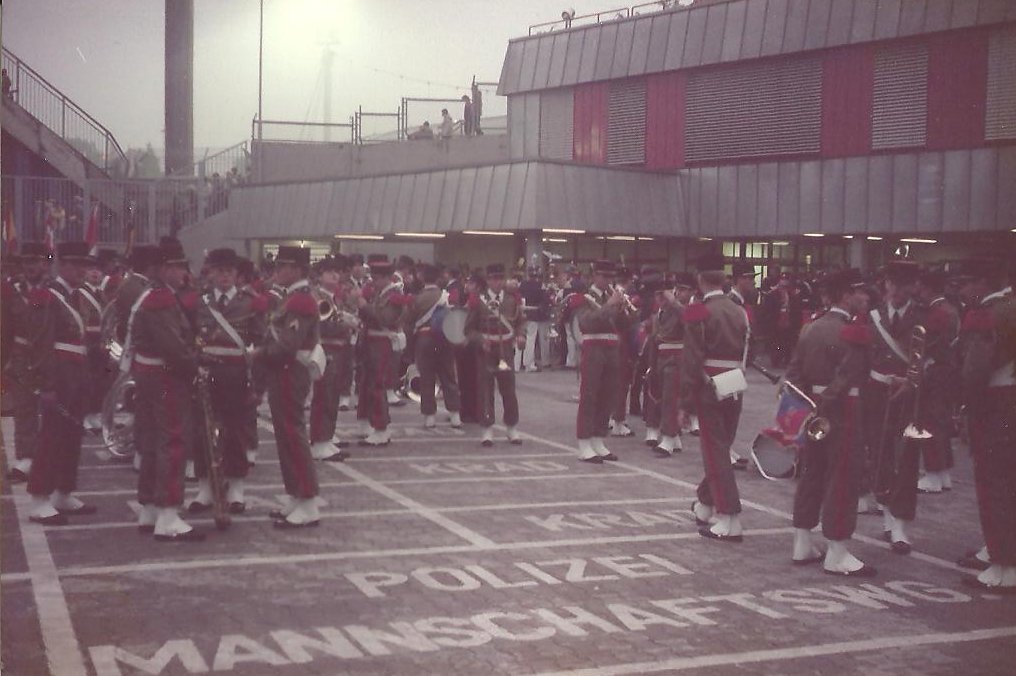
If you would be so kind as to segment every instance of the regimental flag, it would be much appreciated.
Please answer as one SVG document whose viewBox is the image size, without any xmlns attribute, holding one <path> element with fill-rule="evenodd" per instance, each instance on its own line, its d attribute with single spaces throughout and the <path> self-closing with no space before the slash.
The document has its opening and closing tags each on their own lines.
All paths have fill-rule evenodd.
<svg viewBox="0 0 1016 676">
<path fill-rule="evenodd" d="M 775 427 L 764 430 L 763 433 L 779 442 L 786 447 L 801 450 L 804 446 L 806 439 L 806 425 L 813 412 L 813 406 L 796 388 L 785 387 L 781 394 L 775 418 Z"/>
<path fill-rule="evenodd" d="M 16 253 L 18 245 L 16 229 L 13 214 L 13 210 L 8 204 L 4 209 L 4 250 L 6 254 L 11 255 Z"/>
<path fill-rule="evenodd" d="M 99 232 L 100 206 L 97 200 L 93 206 L 86 227 L 85 240 L 89 247 L 91 255 L 95 255 L 99 238 Z"/>
</svg>

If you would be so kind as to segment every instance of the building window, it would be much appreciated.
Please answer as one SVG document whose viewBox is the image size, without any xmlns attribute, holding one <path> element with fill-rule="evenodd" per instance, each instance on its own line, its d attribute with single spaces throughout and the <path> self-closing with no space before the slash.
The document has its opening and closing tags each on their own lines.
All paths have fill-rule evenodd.
<svg viewBox="0 0 1016 676">
<path fill-rule="evenodd" d="M 818 58 L 809 57 L 777 62 L 741 65 L 692 73 L 688 78 L 686 104 L 686 158 L 690 161 L 714 161 L 740 158 L 819 153 L 821 140 L 822 64 Z"/>
<path fill-rule="evenodd" d="M 569 89 L 544 92 L 540 94 L 540 122 L 539 153 L 541 157 L 552 159 L 571 161 L 573 157 L 574 99 L 573 91 Z"/>
<path fill-rule="evenodd" d="M 613 165 L 645 164 L 646 108 L 646 85 L 644 79 L 613 82 L 609 85 L 608 108 L 607 163 Z"/>
<path fill-rule="evenodd" d="M 872 148 L 876 150 L 915 147 L 923 147 L 927 142 L 928 55 L 926 47 L 919 45 L 907 45 L 882 49 L 876 54 L 875 61 L 872 119 Z"/>
<path fill-rule="evenodd" d="M 1010 28 L 996 31 L 991 35 L 989 43 L 988 72 L 985 133 L 987 140 L 1010 139 L 1016 138 L 1016 28 Z"/>
</svg>

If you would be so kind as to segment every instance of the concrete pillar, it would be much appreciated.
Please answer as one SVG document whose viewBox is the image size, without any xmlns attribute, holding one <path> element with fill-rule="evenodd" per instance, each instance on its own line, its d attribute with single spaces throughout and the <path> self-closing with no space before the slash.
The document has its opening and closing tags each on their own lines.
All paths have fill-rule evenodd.
<svg viewBox="0 0 1016 676">
<path fill-rule="evenodd" d="M 192 176 L 194 159 L 193 142 L 193 83 L 194 7 L 193 0 L 165 0 L 165 141 L 166 151 L 165 168 L 167 176 Z"/>
<path fill-rule="evenodd" d="M 853 268 L 856 268 L 862 272 L 868 272 L 868 262 L 865 256 L 865 238 L 856 235 L 852 240 L 849 240 L 847 253 L 848 265 Z"/>
</svg>

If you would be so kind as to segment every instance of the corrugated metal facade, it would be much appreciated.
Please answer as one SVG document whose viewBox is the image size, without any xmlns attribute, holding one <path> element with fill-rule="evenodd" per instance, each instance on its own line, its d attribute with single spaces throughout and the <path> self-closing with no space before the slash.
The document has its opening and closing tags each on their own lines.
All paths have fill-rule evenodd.
<svg viewBox="0 0 1016 676">
<path fill-rule="evenodd" d="M 574 95 L 571 89 L 561 89 L 540 93 L 540 157 L 568 161 L 573 160 Z"/>
<path fill-rule="evenodd" d="M 866 154 L 871 150 L 872 95 L 874 74 L 873 52 L 869 47 L 839 49 L 826 54 L 823 59 L 822 114 L 822 156 L 827 157 L 837 157 Z"/>
<path fill-rule="evenodd" d="M 872 125 L 872 148 L 876 150 L 923 147 L 927 139 L 928 49 L 922 44 L 907 44 L 880 48 L 875 55 Z"/>
<path fill-rule="evenodd" d="M 609 83 L 608 103 L 607 163 L 611 165 L 622 165 L 645 164 L 646 118 L 646 82 L 642 79 L 629 79 Z"/>
<path fill-rule="evenodd" d="M 713 161 L 752 157 L 816 153 L 820 150 L 822 109 L 822 62 L 819 58 L 808 57 L 761 64 L 747 64 L 734 68 L 694 71 L 688 75 L 686 109 L 685 156 L 688 161 Z"/>
<path fill-rule="evenodd" d="M 498 91 L 502 95 L 657 72 L 885 40 L 1016 20 L 1016 1 L 1003 0 L 734 0 L 728 2 L 642 15 L 627 19 L 513 40 L 508 45 Z"/>
<path fill-rule="evenodd" d="M 684 107 L 686 76 L 684 72 L 679 71 L 671 73 L 650 75 L 646 80 L 646 169 L 675 169 L 684 165 Z"/>
<path fill-rule="evenodd" d="M 994 31 L 990 37 L 989 45 L 985 134 L 988 140 L 1016 139 L 1016 27 Z"/>
<path fill-rule="evenodd" d="M 931 40 L 928 53 L 928 88 L 927 149 L 935 150 L 982 146 L 985 139 L 985 109 L 988 69 L 988 33 L 984 31 L 968 31 L 961 34 Z M 1016 70 L 1012 75 L 1016 82 Z"/>
<path fill-rule="evenodd" d="M 585 164 L 606 164 L 608 116 L 608 87 L 605 82 L 574 87 L 574 123 L 573 127 L 574 141 L 574 161 Z"/>
</svg>

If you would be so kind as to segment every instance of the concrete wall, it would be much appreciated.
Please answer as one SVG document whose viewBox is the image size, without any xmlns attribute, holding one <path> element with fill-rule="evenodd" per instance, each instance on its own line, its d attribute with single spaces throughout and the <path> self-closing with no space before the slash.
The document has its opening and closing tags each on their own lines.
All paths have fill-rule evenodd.
<svg viewBox="0 0 1016 676">
<path fill-rule="evenodd" d="M 497 163 L 508 159 L 508 137 L 503 135 L 486 135 L 477 137 L 453 137 L 449 139 L 394 142 L 369 145 L 356 145 L 348 143 L 299 143 L 266 141 L 254 142 L 252 179 L 256 182 L 281 182 L 347 178 Z"/>
</svg>

